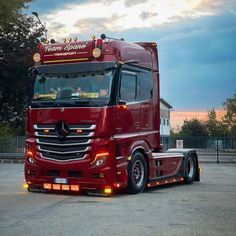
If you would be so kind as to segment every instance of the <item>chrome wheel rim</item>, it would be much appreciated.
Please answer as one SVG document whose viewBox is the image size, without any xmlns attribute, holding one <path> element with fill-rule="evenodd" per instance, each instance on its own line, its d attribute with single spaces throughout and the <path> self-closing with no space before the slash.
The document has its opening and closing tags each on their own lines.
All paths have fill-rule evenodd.
<svg viewBox="0 0 236 236">
<path fill-rule="evenodd" d="M 144 166 L 142 161 L 138 160 L 136 160 L 133 166 L 132 173 L 133 181 L 138 188 L 141 187 L 144 179 Z"/>
<path fill-rule="evenodd" d="M 187 174 L 189 178 L 193 178 L 194 172 L 194 163 L 193 158 L 190 158 L 187 163 Z"/>
</svg>

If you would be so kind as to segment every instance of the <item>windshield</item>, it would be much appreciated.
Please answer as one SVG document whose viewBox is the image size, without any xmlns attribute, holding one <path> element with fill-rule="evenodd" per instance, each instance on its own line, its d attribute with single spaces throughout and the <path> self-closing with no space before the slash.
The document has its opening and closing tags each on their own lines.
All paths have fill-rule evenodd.
<svg viewBox="0 0 236 236">
<path fill-rule="evenodd" d="M 105 70 L 107 71 L 102 71 L 82 73 L 60 74 L 41 74 L 37 75 L 35 81 L 34 90 L 33 101 L 38 101 L 42 102 L 46 101 L 58 103 L 57 102 L 67 101 L 69 103 L 76 102 L 77 105 L 79 101 L 83 102 L 87 101 L 97 105 L 105 105 L 109 102 L 113 72 L 112 70 Z"/>
</svg>

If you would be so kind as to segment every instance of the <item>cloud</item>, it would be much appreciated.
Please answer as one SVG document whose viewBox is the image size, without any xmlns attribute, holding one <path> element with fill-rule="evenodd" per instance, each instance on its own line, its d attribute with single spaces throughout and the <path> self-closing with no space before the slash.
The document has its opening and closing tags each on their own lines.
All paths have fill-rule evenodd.
<svg viewBox="0 0 236 236">
<path fill-rule="evenodd" d="M 145 19 L 151 18 L 157 16 L 158 13 L 156 12 L 152 12 L 144 11 L 140 14 L 140 18 L 143 20 L 147 20 Z"/>
<path fill-rule="evenodd" d="M 196 1 L 181 0 L 177 1 L 167 0 L 166 1 L 160 0 L 133 1 L 119 0 L 106 1 L 102 0 L 92 1 L 93 0 L 85 1 L 78 1 L 74 0 L 67 4 L 63 1 L 58 1 L 57 9 L 52 10 L 50 14 L 43 16 L 49 27 L 53 29 L 53 25 L 56 23 L 63 23 L 66 27 L 68 34 L 72 34 L 75 30 L 74 26 L 77 21 L 82 21 L 93 18 L 99 19 L 100 26 L 106 26 L 108 30 L 112 32 L 116 31 L 120 32 L 121 31 L 137 28 L 141 29 L 146 28 L 152 29 L 168 22 L 177 22 L 184 18 L 192 19 L 197 18 L 203 15 L 211 15 L 209 8 L 212 6 L 210 1 L 194 0 Z M 93 31 L 93 28 L 87 27 L 87 31 Z M 205 9 L 201 4 L 205 2 Z M 52 5 L 54 5 L 56 1 L 52 1 Z M 66 32 L 62 28 L 60 32 Z M 115 15 L 115 19 L 111 18 Z M 110 23 L 106 20 L 109 19 Z M 104 22 L 101 22 L 103 18 Z"/>
<path fill-rule="evenodd" d="M 93 34 L 98 36 L 103 33 L 116 38 L 122 36 L 128 41 L 152 41 L 157 42 L 159 51 L 160 72 L 161 78 L 161 96 L 165 98 L 176 109 L 183 109 L 193 107 L 204 107 L 209 108 L 221 106 L 223 101 L 235 93 L 236 83 L 236 46 L 235 42 L 236 34 L 236 6 L 233 0 L 199 0 L 189 1 L 185 0 L 173 1 L 154 0 L 140 1 L 113 0 L 109 1 L 99 0 L 95 1 L 90 1 L 75 2 L 65 5 L 63 4 L 64 8 L 58 8 L 43 16 L 46 22 L 49 30 L 48 34 L 58 40 L 68 36 L 76 36 L 80 39 L 88 39 Z"/>
<path fill-rule="evenodd" d="M 124 2 L 125 6 L 130 7 L 135 6 L 133 5 L 137 5 L 148 1 L 142 0 L 124 0 Z"/>
</svg>

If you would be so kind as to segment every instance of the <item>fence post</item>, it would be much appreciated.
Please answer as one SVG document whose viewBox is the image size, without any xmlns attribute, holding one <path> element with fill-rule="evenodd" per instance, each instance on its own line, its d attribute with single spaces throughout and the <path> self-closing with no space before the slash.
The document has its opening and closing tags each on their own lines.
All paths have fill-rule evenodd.
<svg viewBox="0 0 236 236">
<path fill-rule="evenodd" d="M 218 144 L 219 140 L 217 138 L 217 163 L 219 163 L 219 145 Z"/>
</svg>

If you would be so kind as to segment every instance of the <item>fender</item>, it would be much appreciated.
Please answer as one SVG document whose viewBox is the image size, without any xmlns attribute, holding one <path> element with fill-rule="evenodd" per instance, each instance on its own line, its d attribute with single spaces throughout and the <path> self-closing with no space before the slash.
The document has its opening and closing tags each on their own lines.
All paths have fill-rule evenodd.
<svg viewBox="0 0 236 236">
<path fill-rule="evenodd" d="M 171 148 L 173 149 L 169 149 L 165 152 L 170 153 L 182 153 L 184 155 L 183 162 L 181 168 L 182 172 L 183 170 L 183 175 L 185 174 L 184 172 L 185 168 L 184 167 L 187 159 L 190 155 L 194 155 L 195 156 L 196 164 L 196 176 L 194 180 L 194 181 L 198 181 L 199 183 L 200 179 L 200 174 L 199 165 L 198 156 L 196 150 L 192 149 L 177 149 Z"/>
</svg>

